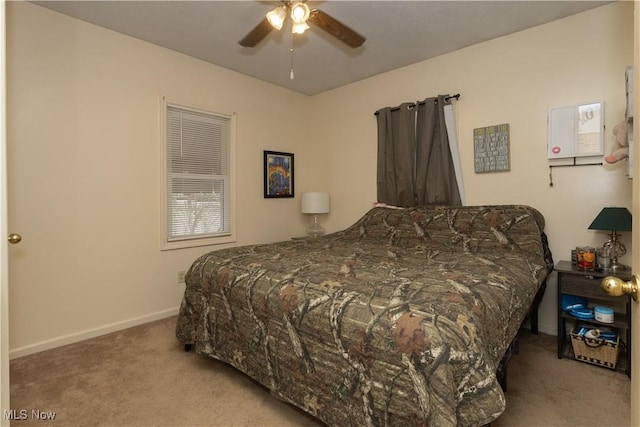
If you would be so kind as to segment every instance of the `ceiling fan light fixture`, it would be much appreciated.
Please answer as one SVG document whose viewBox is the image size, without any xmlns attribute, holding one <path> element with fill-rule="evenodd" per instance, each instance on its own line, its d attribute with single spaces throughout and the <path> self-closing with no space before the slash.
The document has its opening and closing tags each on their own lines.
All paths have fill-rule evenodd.
<svg viewBox="0 0 640 427">
<path fill-rule="evenodd" d="M 306 0 L 280 0 L 280 5 L 265 14 L 266 16 L 242 39 L 238 42 L 241 46 L 253 48 L 265 38 L 268 36 L 272 29 L 281 30 L 286 23 L 288 14 L 292 22 L 292 34 L 303 34 L 309 27 L 305 24 L 312 23 L 319 28 L 352 48 L 358 48 L 364 43 L 366 39 L 355 31 L 341 22 L 324 12 L 315 8 L 311 11 L 306 4 Z"/>
<path fill-rule="evenodd" d="M 310 10 L 308 6 L 304 3 L 300 2 L 297 2 L 291 5 L 291 14 L 290 14 L 292 21 L 296 24 L 301 24 L 306 23 L 307 19 L 308 19 L 310 14 Z"/>
<path fill-rule="evenodd" d="M 282 28 L 284 21 L 286 17 L 286 6 L 282 5 L 277 7 L 266 14 L 266 18 L 274 29 L 279 30 Z"/>
<path fill-rule="evenodd" d="M 301 22 L 303 23 L 294 23 L 292 26 L 292 33 L 295 34 L 303 34 L 306 30 L 310 28 L 308 24 L 305 22 Z"/>
</svg>

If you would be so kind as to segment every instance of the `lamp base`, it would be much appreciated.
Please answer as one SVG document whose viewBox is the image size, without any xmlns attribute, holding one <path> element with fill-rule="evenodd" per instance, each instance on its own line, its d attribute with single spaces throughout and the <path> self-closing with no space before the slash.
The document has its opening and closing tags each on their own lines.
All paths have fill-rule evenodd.
<svg viewBox="0 0 640 427">
<path fill-rule="evenodd" d="M 626 254 L 626 247 L 618 240 L 619 234 L 612 230 L 610 239 L 605 243 L 602 248 L 598 250 L 598 263 L 604 270 L 619 271 L 624 271 L 629 269 L 629 267 L 618 262 L 618 257 L 622 256 Z"/>
<path fill-rule="evenodd" d="M 612 262 L 610 268 L 607 270 L 618 271 L 625 271 L 630 269 L 630 267 L 616 262 Z"/>
<path fill-rule="evenodd" d="M 319 224 L 317 215 L 314 215 L 314 222 L 311 226 L 307 228 L 307 234 L 311 237 L 317 237 L 325 234 L 326 230 L 321 226 Z"/>
</svg>

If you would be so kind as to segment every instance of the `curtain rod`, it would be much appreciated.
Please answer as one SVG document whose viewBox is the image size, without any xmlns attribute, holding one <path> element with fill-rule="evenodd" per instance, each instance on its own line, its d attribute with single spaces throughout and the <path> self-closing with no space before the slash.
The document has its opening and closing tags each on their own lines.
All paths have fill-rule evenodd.
<svg viewBox="0 0 640 427">
<path fill-rule="evenodd" d="M 446 101 L 449 101 L 454 98 L 458 101 L 461 95 L 459 94 L 454 94 L 456 95 L 447 96 L 443 99 Z M 425 104 L 424 100 L 419 102 L 409 105 L 409 108 L 413 107 L 417 105 L 423 105 Z M 390 109 L 392 110 L 390 111 L 396 111 L 400 109 L 400 107 L 395 107 Z M 378 111 L 377 110 L 374 114 L 375 115 L 379 115 Z"/>
</svg>

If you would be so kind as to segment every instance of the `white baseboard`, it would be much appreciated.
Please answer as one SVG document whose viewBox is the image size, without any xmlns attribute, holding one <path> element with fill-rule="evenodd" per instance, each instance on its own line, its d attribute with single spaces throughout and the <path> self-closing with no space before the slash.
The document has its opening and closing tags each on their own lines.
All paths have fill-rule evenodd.
<svg viewBox="0 0 640 427">
<path fill-rule="evenodd" d="M 553 323 L 543 322 L 538 321 L 538 331 L 541 333 L 554 336 L 557 336 L 557 324 Z M 526 329 L 531 329 L 531 326 L 530 321 L 527 321 L 523 323 L 522 327 Z"/>
<path fill-rule="evenodd" d="M 556 336 L 558 335 L 557 328 L 557 324 L 555 323 L 541 322 L 539 320 L 538 326 L 539 332 L 549 335 Z"/>
<path fill-rule="evenodd" d="M 54 338 L 19 348 L 10 350 L 10 359 L 17 358 L 58 347 L 78 342 L 99 336 L 118 331 L 146 323 L 177 315 L 179 311 L 179 307 L 173 308 L 150 314 L 122 321 L 109 324 L 95 328 Z"/>
</svg>

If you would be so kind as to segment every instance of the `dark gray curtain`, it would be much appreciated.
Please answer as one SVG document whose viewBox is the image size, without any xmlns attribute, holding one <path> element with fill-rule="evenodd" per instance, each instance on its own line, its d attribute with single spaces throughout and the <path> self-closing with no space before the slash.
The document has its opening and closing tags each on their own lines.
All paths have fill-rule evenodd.
<svg viewBox="0 0 640 427">
<path fill-rule="evenodd" d="M 378 202 L 404 207 L 434 205 L 444 205 L 461 206 L 461 202 L 450 150 L 444 115 L 444 106 L 451 103 L 444 99 L 448 96 L 440 95 L 416 104 L 406 102 L 399 107 L 386 107 L 376 112 L 378 125 L 378 151 L 377 190 Z"/>
<path fill-rule="evenodd" d="M 415 206 L 414 185 L 416 147 L 415 128 L 415 114 L 412 103 L 406 103 L 394 108 L 387 107 L 377 111 L 378 133 L 377 200 L 391 205 L 407 207 Z"/>
<path fill-rule="evenodd" d="M 418 104 L 417 109 L 416 135 L 417 143 L 415 192 L 417 206 L 432 205 L 443 205 L 458 206 L 462 205 L 454 168 L 445 121 L 444 108 L 451 101 L 445 101 L 446 96 L 440 95 L 436 98 L 428 98 Z"/>
</svg>

